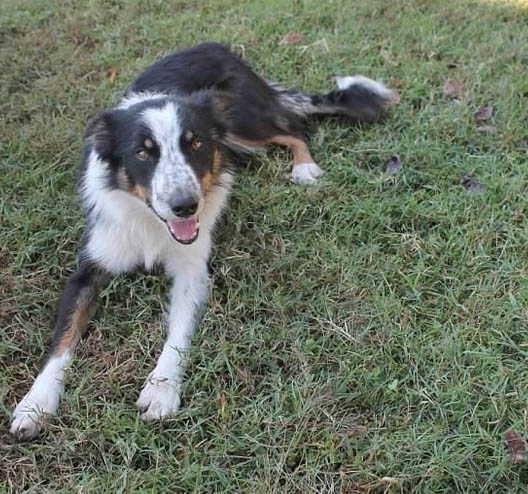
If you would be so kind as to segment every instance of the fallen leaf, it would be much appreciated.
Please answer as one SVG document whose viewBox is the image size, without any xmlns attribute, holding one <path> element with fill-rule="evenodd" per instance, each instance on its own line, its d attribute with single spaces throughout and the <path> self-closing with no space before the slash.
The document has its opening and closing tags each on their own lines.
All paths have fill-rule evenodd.
<svg viewBox="0 0 528 494">
<path fill-rule="evenodd" d="M 390 84 L 391 86 L 397 88 L 401 88 L 405 86 L 405 83 L 402 81 L 396 78 L 397 77 L 390 76 L 390 80 L 389 78 Z"/>
<path fill-rule="evenodd" d="M 468 192 L 479 193 L 484 193 L 487 187 L 485 184 L 480 183 L 472 178 L 470 175 L 465 175 L 462 180 L 461 183 L 465 188 Z"/>
<path fill-rule="evenodd" d="M 397 155 L 392 155 L 386 162 L 384 168 L 385 168 L 385 172 L 391 175 L 394 175 L 399 172 L 402 167 L 402 163 L 400 157 Z"/>
<path fill-rule="evenodd" d="M 117 69 L 113 67 L 107 71 L 107 76 L 111 85 L 113 85 L 117 75 Z"/>
<path fill-rule="evenodd" d="M 496 131 L 496 127 L 493 125 L 484 125 L 477 127 L 477 130 L 482 133 L 492 134 Z"/>
<path fill-rule="evenodd" d="M 524 439 L 516 431 L 512 429 L 508 429 L 504 434 L 504 438 L 508 450 L 509 458 L 512 463 L 521 463 L 526 461 L 526 445 Z"/>
<path fill-rule="evenodd" d="M 475 114 L 475 119 L 477 122 L 482 121 L 486 121 L 491 119 L 493 115 L 494 110 L 492 105 L 488 105 L 486 106 L 480 107 L 478 111 Z"/>
<path fill-rule="evenodd" d="M 458 80 L 447 79 L 444 85 L 444 95 L 452 100 L 461 96 L 464 90 L 464 84 Z"/>
<path fill-rule="evenodd" d="M 294 45 L 302 43 L 305 39 L 305 37 L 303 34 L 296 32 L 289 32 L 279 43 L 279 45 L 283 45 L 285 44 L 290 45 Z"/>
</svg>

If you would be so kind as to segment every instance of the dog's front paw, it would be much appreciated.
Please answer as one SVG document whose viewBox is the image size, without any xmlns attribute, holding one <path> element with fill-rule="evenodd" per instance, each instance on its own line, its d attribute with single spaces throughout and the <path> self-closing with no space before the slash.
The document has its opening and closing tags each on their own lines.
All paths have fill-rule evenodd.
<svg viewBox="0 0 528 494">
<path fill-rule="evenodd" d="M 25 441 L 30 440 L 36 437 L 42 429 L 44 421 L 46 415 L 55 413 L 58 405 L 58 400 L 53 400 L 51 396 L 33 396 L 31 392 L 17 405 L 13 414 L 10 432 L 18 441 Z"/>
<path fill-rule="evenodd" d="M 300 164 L 294 164 L 292 172 L 292 181 L 297 184 L 313 184 L 317 183 L 319 178 L 325 173 L 317 164 L 313 163 L 302 163 Z"/>
<path fill-rule="evenodd" d="M 180 394 L 180 383 L 172 379 L 159 376 L 150 376 L 147 382 L 141 392 L 139 398 L 135 404 L 141 413 L 141 418 L 146 421 L 155 420 L 160 420 L 174 416 L 178 411 L 181 403 Z"/>
</svg>

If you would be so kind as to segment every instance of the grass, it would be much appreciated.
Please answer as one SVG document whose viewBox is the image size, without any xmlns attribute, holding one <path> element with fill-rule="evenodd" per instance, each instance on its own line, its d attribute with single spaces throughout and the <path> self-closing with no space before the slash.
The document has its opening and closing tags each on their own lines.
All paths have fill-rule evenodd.
<svg viewBox="0 0 528 494">
<path fill-rule="evenodd" d="M 527 429 L 528 335 L 527 53 L 528 11 L 525 2 L 393 0 L 345 1 L 220 0 L 215 2 L 4 0 L 0 25 L 0 123 L 2 130 L 0 189 L 0 361 L 0 491 L 5 492 L 249 492 L 253 493 L 472 492 L 527 492 L 527 465 L 510 463 L 502 435 L 510 427 L 524 435 Z M 155 425 L 141 423 L 133 403 L 162 346 L 166 280 L 145 273 L 116 280 L 101 296 L 101 309 L 73 362 L 60 412 L 39 441 L 15 445 L 7 433 L 11 409 L 28 389 L 44 355 L 63 280 L 73 271 L 83 224 L 75 193 L 82 129 L 90 116 L 115 102 L 132 78 L 153 61 L 174 49 L 210 39 L 229 43 L 262 73 L 284 85 L 318 91 L 332 87 L 331 76 L 362 73 L 378 79 L 402 81 L 402 101 L 385 123 L 354 128 L 330 120 L 315 128 L 312 148 L 326 175 L 321 185 L 309 189 L 290 185 L 287 153 L 278 148 L 255 160 L 240 175 L 230 206 L 220 225 L 212 266 L 212 287 L 209 305 L 194 339 L 184 391 L 185 406 L 177 419 Z M 478 133 L 472 114 L 489 102 L 495 107 L 495 134 Z M 488 185 L 485 194 L 468 194 L 459 183 L 466 173 Z M 403 170 L 392 178 L 382 172 L 384 161 L 395 152 L 402 157 Z M 446 79 L 464 81 L 464 92 L 456 102 L 443 96 Z M 291 31 L 303 32 L 307 40 L 299 46 L 277 44 Z M 114 82 L 107 74 L 112 67 L 118 72 Z"/>
</svg>

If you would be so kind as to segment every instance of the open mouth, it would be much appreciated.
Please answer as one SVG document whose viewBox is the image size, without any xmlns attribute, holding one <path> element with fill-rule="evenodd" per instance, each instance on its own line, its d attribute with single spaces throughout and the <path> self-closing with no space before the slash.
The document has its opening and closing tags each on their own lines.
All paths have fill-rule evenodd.
<svg viewBox="0 0 528 494">
<path fill-rule="evenodd" d="M 167 224 L 169 231 L 174 239 L 180 243 L 187 245 L 193 243 L 198 236 L 199 232 L 199 221 L 197 217 L 190 218 L 180 219 L 175 220 L 167 221 Z"/>
</svg>

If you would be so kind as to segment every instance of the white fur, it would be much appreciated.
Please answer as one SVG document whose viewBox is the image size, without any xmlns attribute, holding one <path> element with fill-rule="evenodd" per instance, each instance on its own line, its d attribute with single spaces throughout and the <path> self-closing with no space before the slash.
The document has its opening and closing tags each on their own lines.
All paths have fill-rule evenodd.
<svg viewBox="0 0 528 494">
<path fill-rule="evenodd" d="M 181 385 L 186 353 L 195 328 L 197 315 L 207 296 L 208 281 L 207 264 L 211 248 L 211 232 L 216 219 L 226 203 L 233 179 L 231 175 L 226 173 L 222 178 L 223 186 L 215 186 L 207 196 L 203 211 L 200 216 L 200 233 L 198 239 L 189 246 L 180 246 L 179 254 L 167 257 L 164 261 L 167 274 L 173 278 L 173 285 L 171 290 L 168 337 L 157 363 L 142 390 L 136 404 L 142 413 L 141 418 L 145 420 L 153 420 L 167 418 L 176 414 L 180 406 Z"/>
<path fill-rule="evenodd" d="M 168 337 L 155 369 L 151 373 L 136 403 L 144 420 L 154 420 L 172 416 L 179 410 L 181 385 L 185 354 L 195 327 L 197 312 L 206 298 L 208 285 L 207 264 L 212 244 L 211 235 L 215 222 L 226 203 L 233 181 L 231 173 L 225 173 L 219 178 L 220 185 L 214 186 L 206 197 L 200 215 L 200 232 L 198 238 L 190 245 L 181 245 L 172 238 L 165 224 L 142 202 L 124 191 L 99 189 L 91 191 L 91 186 L 99 187 L 99 179 L 104 176 L 105 164 L 93 154 L 89 158 L 88 165 L 96 170 L 87 170 L 84 192 L 85 198 L 93 202 L 99 217 L 92 228 L 87 247 L 90 257 L 95 259 L 113 273 L 127 271 L 142 263 L 148 269 L 156 262 L 164 263 L 166 273 L 174 279 L 171 294 Z"/>
<path fill-rule="evenodd" d="M 136 104 L 140 103 L 144 101 L 149 101 L 157 99 L 167 98 L 167 94 L 151 92 L 145 91 L 147 92 L 135 93 L 131 93 L 121 100 L 121 103 L 116 107 L 119 109 L 127 109 Z"/>
<path fill-rule="evenodd" d="M 65 352 L 64 354 L 49 361 L 36 379 L 30 390 L 18 405 L 13 414 L 10 432 L 19 439 L 24 440 L 30 439 L 36 436 L 41 429 L 46 414 L 54 414 L 57 410 L 61 393 L 62 393 L 65 370 L 72 358 L 71 352 Z"/>
<path fill-rule="evenodd" d="M 129 271 L 141 264 L 150 270 L 156 261 L 162 258 L 170 241 L 175 242 L 171 239 L 166 226 L 141 200 L 122 190 L 109 190 L 105 185 L 105 177 L 108 165 L 100 159 L 96 152 L 92 151 L 87 162 L 87 168 L 81 190 L 85 203 L 91 210 L 90 214 L 94 219 L 89 234 L 86 249 L 90 258 L 101 263 L 108 271 L 114 274 L 118 274 Z"/>
<path fill-rule="evenodd" d="M 300 164 L 294 164 L 292 171 L 292 181 L 297 184 L 313 184 L 317 183 L 319 178 L 325 173 L 317 164 L 313 163 L 302 163 Z"/>
<path fill-rule="evenodd" d="M 149 377 L 136 403 L 142 413 L 141 417 L 145 420 L 159 419 L 172 416 L 178 411 L 180 404 L 180 392 L 186 354 L 195 326 L 197 313 L 207 296 L 208 279 L 207 270 L 207 256 L 201 259 L 189 256 L 177 260 L 178 274 L 174 279 L 171 296 L 168 337 L 155 368 Z"/>
<path fill-rule="evenodd" d="M 352 76 L 336 77 L 336 82 L 339 89 L 344 90 L 351 88 L 353 86 L 360 86 L 365 88 L 377 94 L 381 97 L 385 99 L 389 100 L 393 99 L 394 95 L 393 91 L 388 88 L 382 83 L 371 79 L 362 75 Z"/>
</svg>

